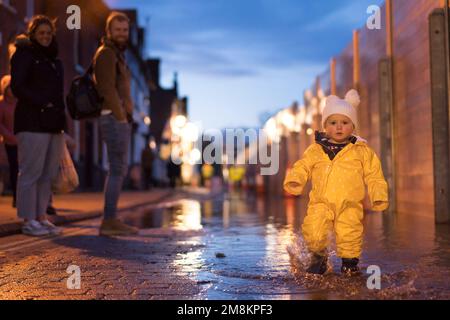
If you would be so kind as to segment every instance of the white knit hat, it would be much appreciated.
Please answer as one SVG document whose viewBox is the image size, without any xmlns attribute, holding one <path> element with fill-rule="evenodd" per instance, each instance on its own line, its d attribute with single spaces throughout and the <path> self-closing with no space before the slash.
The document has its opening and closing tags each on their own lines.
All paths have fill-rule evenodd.
<svg viewBox="0 0 450 320">
<path fill-rule="evenodd" d="M 323 130 L 325 127 L 325 122 L 331 115 L 338 114 L 344 115 L 348 117 L 352 121 L 356 128 L 358 125 L 357 116 L 357 112 L 356 110 L 360 103 L 360 97 L 357 91 L 352 89 L 346 93 L 345 99 L 341 99 L 335 95 L 331 95 L 327 97 L 325 107 L 322 113 L 322 124 Z"/>
</svg>

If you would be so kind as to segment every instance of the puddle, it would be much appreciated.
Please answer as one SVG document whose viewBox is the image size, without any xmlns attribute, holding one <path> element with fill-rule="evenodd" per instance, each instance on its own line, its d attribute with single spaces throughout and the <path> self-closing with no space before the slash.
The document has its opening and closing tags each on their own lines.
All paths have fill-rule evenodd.
<svg viewBox="0 0 450 320">
<path fill-rule="evenodd" d="M 336 255 L 332 246 L 329 253 L 329 270 L 323 277 L 304 273 L 310 258 L 301 238 L 300 229 L 308 203 L 301 199 L 275 199 L 259 198 L 252 194 L 235 193 L 218 200 L 202 202 L 186 199 L 173 203 L 168 207 L 147 209 L 127 221 L 141 228 L 158 228 L 182 231 L 203 231 L 189 237 L 193 247 L 191 251 L 176 256 L 171 264 L 181 271 L 187 272 L 204 289 L 198 298 L 211 299 L 419 299 L 450 299 L 450 246 L 448 225 L 435 225 L 432 219 L 395 216 L 377 213 L 366 214 L 364 222 L 365 230 L 364 247 L 360 265 L 362 273 L 354 278 L 340 275 L 340 260 Z M 381 289 L 368 290 L 367 282 L 372 274 L 366 273 L 368 266 L 376 265 L 381 271 Z"/>
</svg>

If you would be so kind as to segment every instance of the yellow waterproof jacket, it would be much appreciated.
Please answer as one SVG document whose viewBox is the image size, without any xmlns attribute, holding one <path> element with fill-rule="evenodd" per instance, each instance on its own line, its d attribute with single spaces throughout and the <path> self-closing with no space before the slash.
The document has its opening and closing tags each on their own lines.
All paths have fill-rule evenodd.
<svg viewBox="0 0 450 320">
<path fill-rule="evenodd" d="M 312 189 L 310 193 L 310 205 L 323 203 L 330 207 L 340 211 L 361 202 L 365 196 L 365 185 L 367 185 L 372 209 L 376 211 L 382 211 L 388 208 L 388 187 L 383 175 L 381 164 L 375 153 L 364 140 L 359 138 L 355 143 L 350 143 L 339 152 L 334 159 L 330 160 L 320 144 L 316 142 L 307 148 L 301 160 L 297 161 L 287 175 L 284 182 L 284 189 L 294 195 L 301 195 L 307 180 L 312 179 Z"/>
</svg>

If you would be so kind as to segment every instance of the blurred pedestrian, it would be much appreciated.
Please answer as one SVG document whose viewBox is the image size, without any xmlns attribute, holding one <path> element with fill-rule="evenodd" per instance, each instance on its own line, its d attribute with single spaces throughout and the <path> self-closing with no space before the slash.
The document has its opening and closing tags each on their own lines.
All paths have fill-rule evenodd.
<svg viewBox="0 0 450 320">
<path fill-rule="evenodd" d="M 231 165 L 229 169 L 229 181 L 233 184 L 231 184 L 233 188 L 241 189 L 242 185 L 242 181 L 245 175 L 246 170 L 244 166 L 240 165 Z"/>
<path fill-rule="evenodd" d="M 27 34 L 19 36 L 16 40 L 16 50 L 11 60 L 11 88 L 18 100 L 14 116 L 14 132 L 17 138 L 18 146 L 18 158 L 19 170 L 17 186 L 17 208 L 18 216 L 24 220 L 23 233 L 35 236 L 60 233 L 61 229 L 53 225 L 46 217 L 46 210 L 51 194 L 51 182 L 58 172 L 60 158 L 63 150 L 64 138 L 63 134 L 66 127 L 65 109 L 63 92 L 64 88 L 64 77 L 62 61 L 58 59 L 58 48 L 55 37 L 56 29 L 54 21 L 43 15 L 36 15 L 29 21 Z"/>
<path fill-rule="evenodd" d="M 204 163 L 201 167 L 201 171 L 203 186 L 207 187 L 208 189 L 211 185 L 211 178 L 213 177 L 214 171 L 214 166 L 209 163 Z"/>
<path fill-rule="evenodd" d="M 168 175 L 167 172 L 167 165 L 165 161 L 161 158 L 160 151 L 161 149 L 157 147 L 155 151 L 155 157 L 153 163 L 152 174 L 154 181 L 155 186 L 158 187 L 166 187 L 168 183 L 167 182 Z"/>
<path fill-rule="evenodd" d="M 143 151 L 142 150 L 141 159 L 141 163 L 143 182 L 143 186 L 145 190 L 149 190 L 150 188 L 154 186 L 153 179 L 153 175 L 152 173 L 154 156 L 153 149 L 147 144 Z"/>
<path fill-rule="evenodd" d="M 169 185 L 172 189 L 176 187 L 178 182 L 181 178 L 181 164 L 179 164 L 180 160 L 178 157 L 174 159 L 173 160 L 171 156 L 167 162 L 166 167 L 167 165 L 167 173 L 169 180 Z"/>
<path fill-rule="evenodd" d="M 129 35 L 129 19 L 124 13 L 112 12 L 107 19 L 106 26 L 106 36 L 102 40 L 102 44 L 98 49 L 94 58 L 94 78 L 99 95 L 104 99 L 100 119 L 100 127 L 102 138 L 106 145 L 109 164 L 109 170 L 105 183 L 104 194 L 105 200 L 103 221 L 100 230 L 100 235 L 108 236 L 137 234 L 138 229 L 125 224 L 117 218 L 117 206 L 125 177 L 128 171 L 128 152 L 131 135 L 131 127 L 133 108 L 130 90 L 131 74 L 125 59 L 124 53 L 127 47 Z"/>
<path fill-rule="evenodd" d="M 5 149 L 7 156 L 9 168 L 10 188 L 11 186 L 13 197 L 12 206 L 16 209 L 16 191 L 18 170 L 17 155 L 17 139 L 14 134 L 14 112 L 16 104 L 16 99 L 12 93 L 10 85 L 11 79 L 11 75 L 5 75 L 0 81 L 0 134 L 4 137 Z"/>
</svg>

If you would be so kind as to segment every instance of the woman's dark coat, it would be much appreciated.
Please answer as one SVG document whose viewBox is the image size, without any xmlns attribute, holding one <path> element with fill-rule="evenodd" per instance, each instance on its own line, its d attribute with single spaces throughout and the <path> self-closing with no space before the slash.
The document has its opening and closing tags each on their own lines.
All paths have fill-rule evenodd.
<svg viewBox="0 0 450 320">
<path fill-rule="evenodd" d="M 11 89 L 18 100 L 15 112 L 14 131 L 16 134 L 20 132 L 59 133 L 66 129 L 65 107 L 64 100 L 64 75 L 62 62 L 57 57 L 57 50 L 56 43 L 53 42 L 50 47 L 46 48 L 24 36 L 20 36 L 16 41 L 16 51 L 11 60 Z"/>
</svg>

